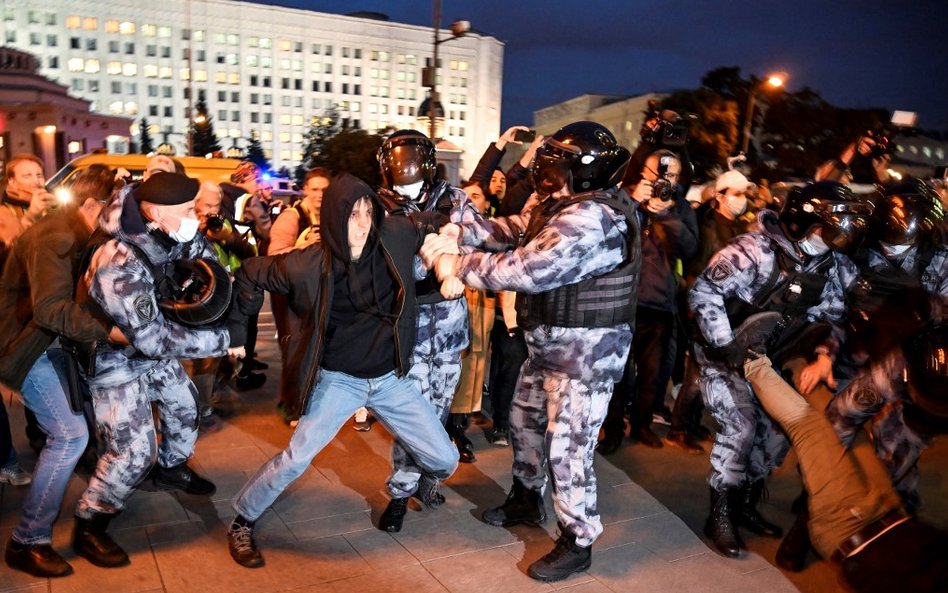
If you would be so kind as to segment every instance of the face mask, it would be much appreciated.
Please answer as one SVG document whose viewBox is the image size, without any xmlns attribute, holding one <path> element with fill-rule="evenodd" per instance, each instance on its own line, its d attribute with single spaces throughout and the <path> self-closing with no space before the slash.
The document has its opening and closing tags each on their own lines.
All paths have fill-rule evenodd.
<svg viewBox="0 0 948 593">
<path fill-rule="evenodd" d="M 813 232 L 797 244 L 801 251 L 809 256 L 815 256 L 824 254 L 828 252 L 829 248 L 819 235 Z"/>
<path fill-rule="evenodd" d="M 424 184 L 423 180 L 419 181 L 408 185 L 394 185 L 393 188 L 395 192 L 404 197 L 413 200 L 417 200 Z"/>
<path fill-rule="evenodd" d="M 747 208 L 747 198 L 742 196 L 732 196 L 724 195 L 723 197 L 725 208 L 736 218 L 743 214 Z"/>
<path fill-rule="evenodd" d="M 169 237 L 179 243 L 186 243 L 191 241 L 197 234 L 199 226 L 199 220 L 192 218 L 180 218 L 179 228 L 175 231 L 168 233 Z"/>
<path fill-rule="evenodd" d="M 880 242 L 880 246 L 881 250 L 886 257 L 892 258 L 896 258 L 907 252 L 912 246 L 912 244 L 892 244 Z"/>
</svg>

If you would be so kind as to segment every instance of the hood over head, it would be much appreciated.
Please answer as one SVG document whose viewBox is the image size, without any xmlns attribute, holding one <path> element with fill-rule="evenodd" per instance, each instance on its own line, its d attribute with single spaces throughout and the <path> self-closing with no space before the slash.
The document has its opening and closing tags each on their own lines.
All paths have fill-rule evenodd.
<svg viewBox="0 0 948 593">
<path fill-rule="evenodd" d="M 349 218 L 357 201 L 364 197 L 368 197 L 373 205 L 373 228 L 369 236 L 363 253 L 367 254 L 377 246 L 379 241 L 379 231 L 384 215 L 382 205 L 377 195 L 365 182 L 350 174 L 342 174 L 332 180 L 324 194 L 320 212 L 321 220 L 320 231 L 323 244 L 328 247 L 333 257 L 348 266 L 351 260 L 351 252 L 348 241 L 348 226 Z"/>
</svg>

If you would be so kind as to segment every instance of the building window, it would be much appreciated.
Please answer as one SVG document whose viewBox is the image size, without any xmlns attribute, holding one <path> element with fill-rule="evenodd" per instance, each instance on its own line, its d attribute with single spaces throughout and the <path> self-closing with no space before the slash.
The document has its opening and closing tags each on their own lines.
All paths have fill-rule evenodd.
<svg viewBox="0 0 948 593">
<path fill-rule="evenodd" d="M 122 90 L 122 87 L 121 82 L 115 81 L 114 80 L 111 84 L 111 94 L 121 94 Z"/>
<path fill-rule="evenodd" d="M 30 40 L 29 42 L 31 46 L 37 46 L 41 45 L 41 35 L 38 33 L 30 33 Z"/>
<path fill-rule="evenodd" d="M 126 76 L 137 76 L 137 63 L 124 63 L 122 66 L 122 74 Z"/>
<path fill-rule="evenodd" d="M 16 43 L 16 32 L 13 30 L 7 30 L 5 33 L 5 39 L 6 43 Z"/>
<path fill-rule="evenodd" d="M 161 49 L 161 57 L 164 58 L 170 58 L 171 56 L 171 47 L 169 46 L 163 46 Z"/>
<path fill-rule="evenodd" d="M 47 35 L 47 46 L 50 47 L 57 47 L 58 45 L 58 37 L 55 35 Z"/>
<path fill-rule="evenodd" d="M 129 55 L 134 55 L 135 51 L 135 44 L 132 42 L 128 42 L 130 43 L 126 43 L 124 48 L 125 50 L 124 54 Z"/>
<path fill-rule="evenodd" d="M 259 114 L 256 112 L 251 112 L 250 115 L 250 123 L 259 123 Z"/>
<path fill-rule="evenodd" d="M 70 58 L 67 63 L 67 69 L 71 72 L 82 72 L 84 69 L 84 60 L 81 58 Z"/>
<path fill-rule="evenodd" d="M 97 74 L 100 70 L 100 65 L 99 60 L 95 59 L 88 59 L 85 61 L 84 72 L 91 74 Z"/>
<path fill-rule="evenodd" d="M 325 52 L 324 52 L 326 56 L 331 56 L 332 54 L 332 46 L 330 45 L 326 45 L 324 49 L 325 49 Z"/>
<path fill-rule="evenodd" d="M 270 113 L 264 113 L 263 116 L 263 123 L 266 124 L 271 124 L 272 122 L 272 114 Z M 268 136 L 270 132 L 265 132 L 264 135 L 264 139 L 267 140 L 266 136 Z"/>
<path fill-rule="evenodd" d="M 159 68 L 159 78 L 164 79 L 168 79 L 172 78 L 173 72 L 172 68 L 167 66 L 163 66 Z"/>
<path fill-rule="evenodd" d="M 332 91 L 332 87 L 331 82 L 325 82 L 324 85 L 324 92 L 331 93 Z"/>
<path fill-rule="evenodd" d="M 76 50 L 81 49 L 81 41 L 79 37 L 71 37 L 70 40 L 70 49 L 74 49 Z"/>
<path fill-rule="evenodd" d="M 105 32 L 110 33 L 115 33 L 119 32 L 119 22 L 115 20 L 107 20 L 105 23 Z"/>
<path fill-rule="evenodd" d="M 123 35 L 131 35 L 135 34 L 136 26 L 133 22 L 126 21 L 119 24 L 119 33 Z"/>
<path fill-rule="evenodd" d="M 238 92 L 231 92 L 231 102 L 238 103 L 239 103 L 240 99 L 240 93 Z"/>
<path fill-rule="evenodd" d="M 108 49 L 109 53 L 119 53 L 120 49 L 120 46 L 118 41 L 108 41 Z"/>
<path fill-rule="evenodd" d="M 302 79 L 295 79 L 294 82 L 294 89 L 297 90 L 302 90 L 302 83 L 303 83 Z"/>
<path fill-rule="evenodd" d="M 171 38 L 171 26 L 158 26 L 158 38 Z"/>
<path fill-rule="evenodd" d="M 157 117 L 158 115 L 158 106 L 154 105 L 150 105 L 148 109 L 148 115 L 151 117 Z"/>
<path fill-rule="evenodd" d="M 163 109 L 163 116 L 166 117 L 173 117 L 173 107 L 171 106 L 164 106 Z"/>
<path fill-rule="evenodd" d="M 149 57 L 156 57 L 157 55 L 157 47 L 154 45 L 146 45 L 146 56 Z"/>
<path fill-rule="evenodd" d="M 66 17 L 66 29 L 76 29 L 80 28 L 81 24 L 81 17 L 75 15 L 71 15 Z M 12 21 L 14 16 L 13 9 L 8 9 L 9 12 L 5 12 L 5 21 Z"/>
<path fill-rule="evenodd" d="M 219 110 L 218 113 L 218 121 L 221 122 L 227 121 L 227 111 L 225 110 Z"/>
<path fill-rule="evenodd" d="M 93 31 L 97 30 L 97 19 L 92 17 L 87 17 L 83 19 L 83 29 L 89 31 Z"/>
<path fill-rule="evenodd" d="M 361 59 L 362 57 L 362 51 L 360 48 L 356 48 L 354 57 L 357 59 Z"/>
<path fill-rule="evenodd" d="M 235 111 L 231 111 L 231 121 L 235 122 L 239 122 L 240 120 L 240 111 L 234 110 Z"/>
<path fill-rule="evenodd" d="M 51 69 L 58 69 L 59 67 L 58 56 L 49 56 L 47 62 L 47 67 Z"/>
<path fill-rule="evenodd" d="M 73 78 L 72 81 L 71 87 L 73 91 L 84 91 L 84 83 L 83 79 L 79 78 Z"/>
<path fill-rule="evenodd" d="M 157 33 L 157 29 L 156 25 L 152 24 L 143 24 L 141 28 L 141 32 L 144 37 L 155 37 Z"/>
<path fill-rule="evenodd" d="M 312 44 L 312 54 L 316 55 L 320 54 L 321 50 L 321 45 L 319 44 Z"/>
</svg>

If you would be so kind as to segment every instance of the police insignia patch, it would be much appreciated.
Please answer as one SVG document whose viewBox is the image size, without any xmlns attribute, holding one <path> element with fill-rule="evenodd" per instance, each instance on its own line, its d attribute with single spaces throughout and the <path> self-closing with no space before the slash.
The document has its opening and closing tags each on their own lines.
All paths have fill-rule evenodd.
<svg viewBox="0 0 948 593">
<path fill-rule="evenodd" d="M 721 259 L 713 266 L 709 273 L 709 278 L 712 282 L 719 283 L 731 276 L 734 272 L 733 266 L 726 259 Z"/>
<path fill-rule="evenodd" d="M 153 300 L 150 295 L 141 295 L 134 300 L 134 308 L 139 317 L 144 321 L 150 321 L 154 319 L 156 315 L 156 308 Z"/>
</svg>

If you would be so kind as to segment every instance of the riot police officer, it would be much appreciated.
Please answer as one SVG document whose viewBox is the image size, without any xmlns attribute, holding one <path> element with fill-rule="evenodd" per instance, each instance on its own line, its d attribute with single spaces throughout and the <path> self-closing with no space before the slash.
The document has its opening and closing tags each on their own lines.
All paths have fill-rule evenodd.
<svg viewBox="0 0 948 593">
<path fill-rule="evenodd" d="M 416 274 L 417 308 L 417 336 L 412 355 L 409 375 L 444 423 L 447 419 L 461 372 L 461 353 L 469 344 L 468 302 L 463 298 L 446 299 L 440 292 L 440 285 L 433 272 L 422 271 L 419 259 Z M 381 146 L 377 154 L 383 181 L 378 195 L 389 214 L 404 215 L 420 212 L 428 213 L 444 222 L 470 222 L 481 218 L 478 210 L 463 191 L 437 178 L 434 144 L 426 135 L 413 130 L 400 130 L 390 135 Z M 380 518 L 380 529 L 394 533 L 401 529 L 409 495 L 415 495 L 426 508 L 436 508 L 445 500 L 438 490 L 438 481 L 431 476 L 422 475 L 422 471 L 400 443 L 393 444 L 393 472 L 386 483 L 392 499 Z"/>
<path fill-rule="evenodd" d="M 698 277 L 688 299 L 702 336 L 694 351 L 701 370 L 700 386 L 705 403 L 719 425 L 712 451 L 710 477 L 711 510 L 704 531 L 722 553 L 736 558 L 745 547 L 735 526 L 741 526 L 759 534 L 777 537 L 783 534 L 780 527 L 767 521 L 756 509 L 763 493 L 765 479 L 782 461 L 788 448 L 786 439 L 765 414 L 738 369 L 743 362 L 744 346 L 735 340 L 735 332 L 743 318 L 753 312 L 772 311 L 782 313 L 783 324 L 769 338 L 772 351 L 785 350 L 799 342 L 805 327 L 817 321 L 829 322 L 824 335 L 813 338 L 801 354 L 812 361 L 802 372 L 804 382 L 832 381 L 832 365 L 842 333 L 839 323 L 845 311 L 844 286 L 856 275 L 852 262 L 839 252 L 859 243 L 865 232 L 871 206 L 857 199 L 848 188 L 833 182 L 821 182 L 791 193 L 779 215 L 767 209 L 758 214 L 759 229 L 739 236 L 719 251 Z"/>
<path fill-rule="evenodd" d="M 627 194 L 616 189 L 631 157 L 606 127 L 584 120 L 567 125 L 552 135 L 538 151 L 533 171 L 538 194 L 520 215 L 444 227 L 444 235 L 459 238 L 461 244 L 485 249 L 462 256 L 443 255 L 435 264 L 440 277 L 456 276 L 472 288 L 517 291 L 518 325 L 524 329 L 529 355 L 523 367 L 510 413 L 510 434 L 513 451 L 513 486 L 504 505 L 484 511 L 482 519 L 491 525 L 541 524 L 546 518 L 542 495 L 550 475 L 552 479 L 554 508 L 561 532 L 553 550 L 528 568 L 529 576 L 542 581 L 557 581 L 591 566 L 591 546 L 603 530 L 596 503 L 596 481 L 593 469 L 594 448 L 615 383 L 621 378 L 632 340 L 639 269 L 641 265 L 639 228 L 634 205 Z"/>
</svg>

